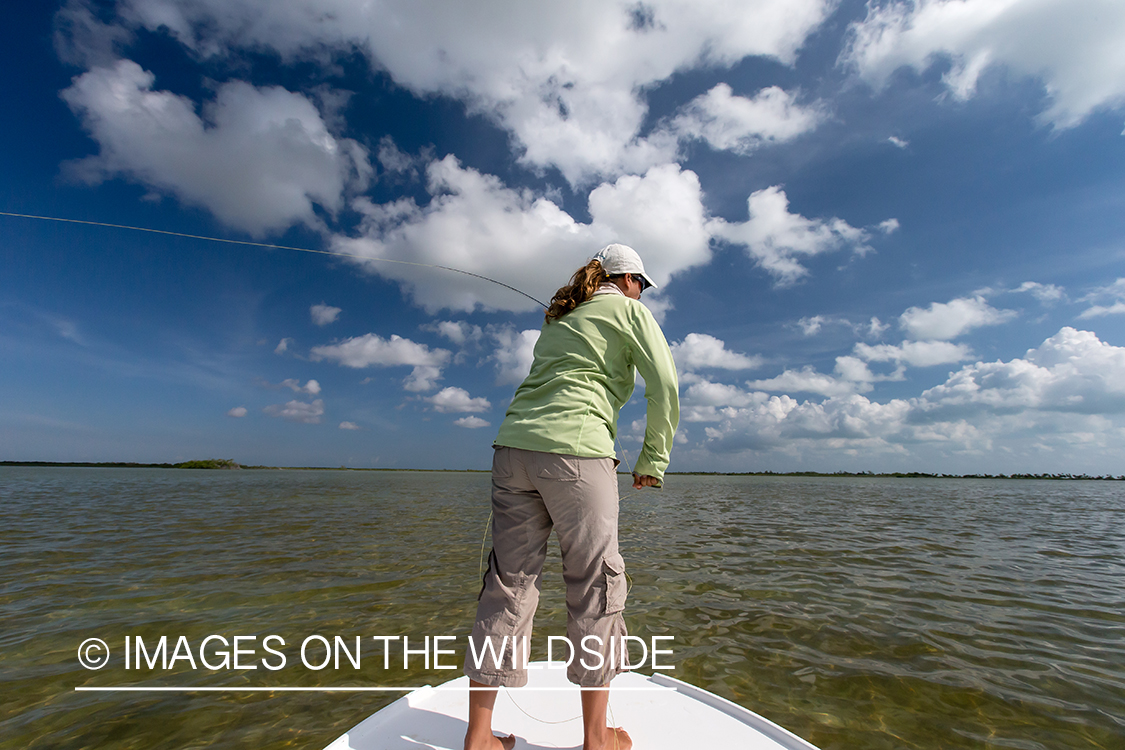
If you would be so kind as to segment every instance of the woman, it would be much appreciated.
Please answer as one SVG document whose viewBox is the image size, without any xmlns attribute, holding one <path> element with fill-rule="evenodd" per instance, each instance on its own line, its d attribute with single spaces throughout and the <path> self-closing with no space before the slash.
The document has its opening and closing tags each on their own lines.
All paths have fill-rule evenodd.
<svg viewBox="0 0 1125 750">
<path fill-rule="evenodd" d="M 654 285 L 635 250 L 616 243 L 603 249 L 553 296 L 536 348 L 530 373 L 517 390 L 496 439 L 493 472 L 493 544 L 464 668 L 472 686 L 466 750 L 511 750 L 515 737 L 495 738 L 490 727 L 497 686 L 520 687 L 527 683 L 523 651 L 505 650 L 501 659 L 493 658 L 506 636 L 509 644 L 529 642 L 548 540 L 552 527 L 559 538 L 567 590 L 567 637 L 575 652 L 566 676 L 583 688 L 605 688 L 621 668 L 620 639 L 610 660 L 610 641 L 627 635 L 622 616 L 627 587 L 617 536 L 618 486 L 614 446 L 619 411 L 633 393 L 636 370 L 644 378 L 648 416 L 644 444 L 633 470 L 634 489 L 661 485 L 678 420 L 678 386 L 674 363 L 665 337 L 648 309 L 638 302 L 643 290 Z M 632 747 L 627 732 L 606 726 L 607 689 L 581 691 L 585 750 Z"/>
</svg>

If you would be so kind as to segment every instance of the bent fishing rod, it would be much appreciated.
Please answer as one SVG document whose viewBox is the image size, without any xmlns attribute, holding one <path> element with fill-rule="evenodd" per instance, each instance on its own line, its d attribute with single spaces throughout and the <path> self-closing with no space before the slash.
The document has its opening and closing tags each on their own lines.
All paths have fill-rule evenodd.
<svg viewBox="0 0 1125 750">
<path fill-rule="evenodd" d="M 532 296 L 515 287 L 503 282 L 480 274 L 449 266 L 373 256 L 364 256 L 350 253 L 233 239 L 192 234 L 152 228 L 86 220 L 0 211 L 0 216 L 93 226 L 149 233 L 205 241 L 273 249 L 286 250 L 354 259 L 364 261 L 382 262 L 443 270 L 468 276 L 495 284 L 517 293 L 547 310 L 548 306 Z"/>
</svg>

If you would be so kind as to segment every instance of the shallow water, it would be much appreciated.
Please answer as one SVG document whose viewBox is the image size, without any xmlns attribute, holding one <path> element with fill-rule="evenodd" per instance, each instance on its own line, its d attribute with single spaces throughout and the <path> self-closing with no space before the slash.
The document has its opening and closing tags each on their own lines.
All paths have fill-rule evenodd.
<svg viewBox="0 0 1125 750">
<path fill-rule="evenodd" d="M 671 476 L 665 490 L 635 493 L 622 482 L 622 547 L 632 579 L 626 622 L 634 635 L 674 635 L 673 675 L 729 698 L 781 724 L 822 748 L 1125 748 L 1125 482 Z M 475 608 L 489 484 L 488 474 L 330 471 L 211 471 L 5 467 L 0 472 L 0 680 L 5 698 L 0 714 L 0 745 L 6 748 L 319 748 L 398 695 L 381 693 L 77 693 L 75 686 L 402 686 L 444 682 L 460 672 L 425 669 L 420 655 L 403 671 L 399 648 L 388 670 L 370 635 L 409 635 L 412 649 L 426 635 L 451 635 L 458 663 Z M 259 668 L 209 670 L 180 660 L 170 670 L 124 669 L 123 638 L 185 637 L 193 649 L 211 634 L 285 638 L 287 664 L 277 672 L 262 667 L 262 647 L 244 661 Z M 362 666 L 312 670 L 300 664 L 299 642 L 311 634 L 365 638 Z M 557 549 L 551 548 L 534 643 L 564 631 L 565 617 Z M 87 637 L 102 637 L 113 653 L 108 666 L 93 672 L 78 665 L 77 648 Z"/>
</svg>

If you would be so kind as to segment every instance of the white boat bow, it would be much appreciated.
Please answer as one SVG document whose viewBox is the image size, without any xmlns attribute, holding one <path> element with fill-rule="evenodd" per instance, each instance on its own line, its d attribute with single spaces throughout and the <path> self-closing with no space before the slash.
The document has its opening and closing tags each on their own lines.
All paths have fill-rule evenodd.
<svg viewBox="0 0 1125 750">
<path fill-rule="evenodd" d="M 627 729 L 637 750 L 666 750 L 707 747 L 746 750 L 817 750 L 814 746 L 776 724 L 743 707 L 700 688 L 660 673 L 649 676 L 629 671 L 614 679 L 610 693 L 610 724 Z M 468 703 L 468 678 L 461 677 L 436 687 L 427 686 L 412 692 L 374 714 L 327 746 L 328 750 L 461 750 L 467 725 Z M 530 665 L 528 686 L 517 689 L 501 689 L 494 709 L 493 728 L 499 734 L 516 734 L 515 750 L 582 747 L 582 730 L 578 688 L 567 681 L 563 669 L 547 669 L 545 661 Z"/>
</svg>

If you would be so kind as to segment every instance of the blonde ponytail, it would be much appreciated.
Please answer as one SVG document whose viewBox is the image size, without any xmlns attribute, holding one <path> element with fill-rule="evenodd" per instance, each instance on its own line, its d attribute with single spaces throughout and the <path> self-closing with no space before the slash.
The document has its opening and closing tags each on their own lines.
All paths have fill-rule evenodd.
<svg viewBox="0 0 1125 750">
<path fill-rule="evenodd" d="M 606 281 L 608 277 L 602 268 L 601 263 L 595 259 L 576 271 L 573 275 L 568 285 L 560 288 L 555 294 L 545 315 L 547 321 L 557 320 L 574 309 L 592 296 L 602 282 Z"/>
</svg>

